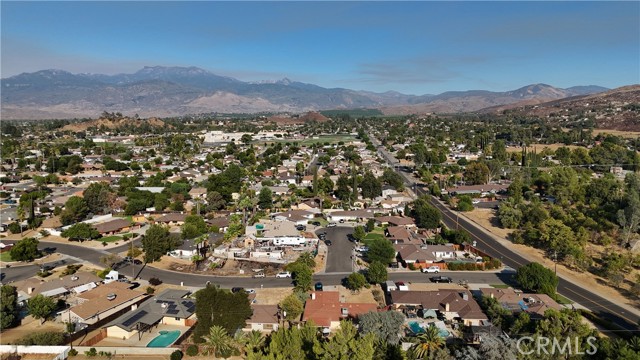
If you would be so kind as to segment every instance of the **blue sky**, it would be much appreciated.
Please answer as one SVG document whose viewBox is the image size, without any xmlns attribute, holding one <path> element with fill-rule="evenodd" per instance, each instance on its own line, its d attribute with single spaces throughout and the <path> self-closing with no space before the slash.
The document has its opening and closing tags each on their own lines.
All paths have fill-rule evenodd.
<svg viewBox="0 0 640 360">
<path fill-rule="evenodd" d="M 411 94 L 434 94 L 452 90 L 486 89 L 496 91 L 512 90 L 532 83 L 545 83 L 559 87 L 594 84 L 611 87 L 640 83 L 640 2 L 255 2 L 19 2 L 1 1 L 1 74 L 3 78 L 26 72 L 55 68 L 69 71 L 112 74 L 134 72 L 146 65 L 193 66 L 247 81 L 287 78 L 323 86 L 375 91 L 394 90 Z"/>
</svg>

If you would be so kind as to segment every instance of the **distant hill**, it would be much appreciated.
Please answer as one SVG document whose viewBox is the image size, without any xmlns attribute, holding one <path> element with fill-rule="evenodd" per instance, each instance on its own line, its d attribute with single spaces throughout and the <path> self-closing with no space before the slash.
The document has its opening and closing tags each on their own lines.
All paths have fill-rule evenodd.
<svg viewBox="0 0 640 360">
<path fill-rule="evenodd" d="M 275 81 L 244 82 L 230 77 L 220 76 L 196 67 L 170 67 L 154 66 L 144 68 L 132 74 L 105 75 L 101 74 L 74 74 L 60 70 L 44 70 L 32 73 L 25 73 L 0 80 L 2 88 L 1 115 L 3 119 L 25 119 L 97 117 L 104 111 L 119 112 L 132 116 L 137 113 L 141 117 L 164 116 L 176 116 L 188 114 L 211 113 L 301 112 L 338 109 L 381 109 L 388 114 L 400 114 L 430 112 L 458 112 L 475 111 L 486 107 L 509 104 L 524 100 L 539 102 L 607 90 L 596 86 L 581 86 L 565 89 L 559 89 L 548 85 L 538 84 L 507 92 L 492 92 L 481 90 L 445 93 L 437 95 L 407 95 L 392 91 L 378 93 L 337 88 L 325 88 L 312 84 L 297 82 L 286 78 Z"/>
<path fill-rule="evenodd" d="M 563 89 L 544 84 L 533 84 L 512 91 L 502 92 L 492 92 L 484 90 L 458 91 L 447 92 L 437 95 L 427 95 L 414 98 L 409 100 L 410 104 L 387 107 L 381 108 L 385 114 L 455 113 L 476 111 L 490 107 L 518 103 L 525 101 L 531 104 L 540 103 L 552 100 L 590 93 L 606 91 L 607 88 L 596 86 L 580 86 Z"/>
<path fill-rule="evenodd" d="M 592 123 L 597 128 L 627 131 L 640 131 L 640 85 L 630 85 L 595 94 L 577 96 L 536 104 L 517 103 L 507 108 L 503 106 L 488 108 L 482 111 L 500 113 L 506 111 L 516 114 L 541 117 L 551 123 L 566 127 Z"/>
<path fill-rule="evenodd" d="M 152 127 L 164 127 L 173 128 L 173 126 L 167 124 L 163 121 L 157 118 L 141 119 L 134 119 L 127 117 L 111 118 L 99 117 L 101 118 L 66 125 L 60 130 L 65 131 L 69 131 L 76 132 L 85 131 L 88 129 L 93 127 L 98 128 L 102 127 L 111 130 L 127 127 L 140 127 L 144 125 Z"/>
</svg>

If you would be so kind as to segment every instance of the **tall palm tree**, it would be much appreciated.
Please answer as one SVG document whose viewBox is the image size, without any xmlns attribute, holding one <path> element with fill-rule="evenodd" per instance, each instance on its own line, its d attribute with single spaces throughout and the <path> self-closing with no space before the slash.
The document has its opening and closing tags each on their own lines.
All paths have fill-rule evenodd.
<svg viewBox="0 0 640 360">
<path fill-rule="evenodd" d="M 437 348 L 441 347 L 444 343 L 443 339 L 440 335 L 439 330 L 436 326 L 431 325 L 431 326 L 424 328 L 424 332 L 411 339 L 414 344 L 409 350 L 409 354 L 415 359 L 424 359 Z"/>
<path fill-rule="evenodd" d="M 245 355 L 259 351 L 263 346 L 265 342 L 265 338 L 261 332 L 256 330 L 252 330 L 252 331 L 248 333 L 242 332 L 238 332 L 234 337 L 235 344 L 238 349 L 244 351 Z"/>
<path fill-rule="evenodd" d="M 215 325 L 210 328 L 209 334 L 205 338 L 205 343 L 206 353 L 216 356 L 218 354 L 224 353 L 228 353 L 232 348 L 233 344 L 233 340 L 228 334 L 225 328 Z"/>
</svg>

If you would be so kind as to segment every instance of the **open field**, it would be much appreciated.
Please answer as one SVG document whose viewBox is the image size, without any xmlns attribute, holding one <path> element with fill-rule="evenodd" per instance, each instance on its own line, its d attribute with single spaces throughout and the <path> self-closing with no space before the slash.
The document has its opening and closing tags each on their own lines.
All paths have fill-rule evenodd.
<svg viewBox="0 0 640 360">
<path fill-rule="evenodd" d="M 640 132 L 636 131 L 623 131 L 619 130 L 601 129 L 594 129 L 593 133 L 594 135 L 603 134 L 609 134 L 626 138 L 636 138 L 640 137 Z"/>
<path fill-rule="evenodd" d="M 567 147 L 570 149 L 578 148 L 580 146 L 571 145 L 567 145 L 560 143 L 556 143 L 552 144 L 532 144 L 526 148 L 529 153 L 534 150 L 540 153 L 545 147 L 550 150 L 554 151 L 561 147 Z M 520 152 L 524 148 L 516 146 L 517 147 L 506 147 L 506 151 L 511 153 L 516 152 Z"/>
</svg>

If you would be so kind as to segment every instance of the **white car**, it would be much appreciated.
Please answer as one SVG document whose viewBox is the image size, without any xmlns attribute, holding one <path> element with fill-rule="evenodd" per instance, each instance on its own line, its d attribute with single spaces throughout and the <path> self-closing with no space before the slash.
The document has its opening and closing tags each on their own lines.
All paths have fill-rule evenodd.
<svg viewBox="0 0 640 360">
<path fill-rule="evenodd" d="M 440 269 L 438 266 L 433 266 L 426 268 L 422 268 L 421 271 L 423 273 L 439 273 Z"/>
<path fill-rule="evenodd" d="M 472 200 L 472 204 L 478 204 L 482 201 L 479 200 Z"/>
<path fill-rule="evenodd" d="M 256 293 L 255 289 L 245 289 L 245 292 L 249 294 L 254 294 Z"/>
<path fill-rule="evenodd" d="M 330 223 L 326 226 L 329 227 L 336 227 L 337 225 L 337 223 Z"/>
<path fill-rule="evenodd" d="M 368 247 L 366 246 L 360 246 L 355 248 L 355 250 L 358 252 L 366 252 L 368 251 Z"/>
<path fill-rule="evenodd" d="M 289 272 L 281 272 L 277 274 L 274 276 L 277 278 L 291 278 L 291 273 Z"/>
</svg>

